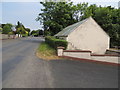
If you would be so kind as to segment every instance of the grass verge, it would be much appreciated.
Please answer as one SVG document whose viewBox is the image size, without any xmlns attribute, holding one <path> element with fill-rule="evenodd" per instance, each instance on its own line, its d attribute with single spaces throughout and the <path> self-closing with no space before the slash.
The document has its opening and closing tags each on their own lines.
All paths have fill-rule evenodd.
<svg viewBox="0 0 120 90">
<path fill-rule="evenodd" d="M 60 59 L 56 54 L 56 50 L 49 46 L 47 43 L 43 42 L 39 45 L 39 46 L 36 53 L 36 56 L 42 59 L 47 60 L 55 60 Z"/>
</svg>

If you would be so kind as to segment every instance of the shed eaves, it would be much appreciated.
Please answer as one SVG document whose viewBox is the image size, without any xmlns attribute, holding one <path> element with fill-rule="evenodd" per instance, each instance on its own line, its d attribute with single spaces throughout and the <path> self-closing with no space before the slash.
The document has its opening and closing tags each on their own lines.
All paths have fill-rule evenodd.
<svg viewBox="0 0 120 90">
<path fill-rule="evenodd" d="M 85 19 L 81 21 L 71 25 L 65 28 L 61 31 L 54 36 L 67 36 L 72 32 L 79 26 L 85 22 L 86 22 L 88 18 L 86 19 Z"/>
</svg>

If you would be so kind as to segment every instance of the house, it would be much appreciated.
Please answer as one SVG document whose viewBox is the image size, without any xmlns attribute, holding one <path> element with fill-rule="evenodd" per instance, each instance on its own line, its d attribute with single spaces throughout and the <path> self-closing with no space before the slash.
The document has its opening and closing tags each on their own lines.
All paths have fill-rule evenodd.
<svg viewBox="0 0 120 90">
<path fill-rule="evenodd" d="M 61 39 L 67 40 L 68 41 L 68 45 L 67 49 L 70 50 L 89 50 L 93 53 L 99 54 L 103 54 L 105 53 L 107 49 L 109 49 L 110 38 L 108 34 L 102 29 L 92 17 L 90 17 L 82 21 L 76 23 L 65 28 L 57 34 L 55 36 Z"/>
</svg>

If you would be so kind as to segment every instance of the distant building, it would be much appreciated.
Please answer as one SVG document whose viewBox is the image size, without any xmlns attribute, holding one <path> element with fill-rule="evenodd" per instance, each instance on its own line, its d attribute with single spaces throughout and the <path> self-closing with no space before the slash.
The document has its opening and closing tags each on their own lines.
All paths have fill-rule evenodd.
<svg viewBox="0 0 120 90">
<path fill-rule="evenodd" d="M 61 39 L 66 39 L 64 40 L 68 41 L 68 45 L 67 49 L 70 50 L 88 50 L 92 51 L 92 53 L 100 54 L 104 54 L 109 47 L 110 38 L 108 34 L 102 29 L 92 17 L 90 17 L 84 20 L 69 26 L 65 28 L 57 34 L 55 36 Z"/>
</svg>

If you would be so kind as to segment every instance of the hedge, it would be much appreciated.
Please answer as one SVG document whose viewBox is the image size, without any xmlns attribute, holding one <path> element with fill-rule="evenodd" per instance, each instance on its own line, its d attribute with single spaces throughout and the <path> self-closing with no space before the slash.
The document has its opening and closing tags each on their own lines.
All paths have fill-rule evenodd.
<svg viewBox="0 0 120 90">
<path fill-rule="evenodd" d="M 56 48 L 60 46 L 65 47 L 66 50 L 68 43 L 66 40 L 56 39 L 55 37 L 51 36 L 46 36 L 45 39 L 46 44 L 47 43 L 52 47 L 56 49 L 58 49 Z"/>
<path fill-rule="evenodd" d="M 22 37 L 27 37 L 29 35 L 25 34 L 22 34 Z"/>
</svg>

